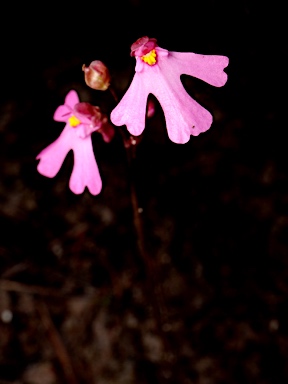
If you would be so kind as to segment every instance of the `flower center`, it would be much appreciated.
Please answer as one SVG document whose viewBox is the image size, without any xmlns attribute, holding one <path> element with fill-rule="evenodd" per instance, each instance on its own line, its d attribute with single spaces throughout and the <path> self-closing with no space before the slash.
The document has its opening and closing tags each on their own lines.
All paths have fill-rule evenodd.
<svg viewBox="0 0 288 384">
<path fill-rule="evenodd" d="M 69 123 L 71 127 L 75 127 L 79 125 L 81 123 L 80 120 L 73 115 L 69 118 Z"/>
<path fill-rule="evenodd" d="M 157 60 L 157 55 L 155 49 L 152 50 L 148 53 L 142 56 L 141 55 L 141 60 L 145 62 L 146 63 L 151 66 L 155 64 L 156 64 Z"/>
</svg>

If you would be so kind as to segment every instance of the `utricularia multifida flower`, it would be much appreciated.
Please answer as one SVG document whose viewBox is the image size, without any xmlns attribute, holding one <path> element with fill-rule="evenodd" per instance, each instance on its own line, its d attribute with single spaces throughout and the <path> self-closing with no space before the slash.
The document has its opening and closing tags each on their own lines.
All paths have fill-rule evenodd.
<svg viewBox="0 0 288 384">
<path fill-rule="evenodd" d="M 213 86 L 220 87 L 226 83 L 227 75 L 224 71 L 230 61 L 226 56 L 216 55 L 205 55 L 188 52 L 179 52 L 169 51 L 158 46 L 156 39 L 144 36 L 131 45 L 131 54 L 136 60 L 135 73 L 131 83 L 124 96 L 112 111 L 110 117 L 113 126 L 100 108 L 85 102 L 80 103 L 76 91 L 72 90 L 66 96 L 64 105 L 58 107 L 54 115 L 54 120 L 67 123 L 58 139 L 42 151 L 36 158 L 41 160 L 38 165 L 38 171 L 45 176 L 54 177 L 58 172 L 68 152 L 73 149 L 74 155 L 74 164 L 69 185 L 72 192 L 79 194 L 87 187 L 93 196 L 99 194 L 102 187 L 102 183 L 92 146 L 91 133 L 100 132 L 105 142 L 109 143 L 114 135 L 114 126 L 126 126 L 131 139 L 124 141 L 132 144 L 139 143 L 137 139 L 144 130 L 146 117 L 153 116 L 155 107 L 147 95 L 152 94 L 157 98 L 163 110 L 166 122 L 168 136 L 173 143 L 183 144 L 188 142 L 191 135 L 196 136 L 210 128 L 213 119 L 211 113 L 204 108 L 187 93 L 182 84 L 180 76 L 184 74 L 200 79 Z M 87 85 L 92 89 L 104 91 L 110 88 L 111 78 L 109 71 L 103 62 L 95 60 L 87 67 L 83 65 L 84 78 Z"/>
</svg>

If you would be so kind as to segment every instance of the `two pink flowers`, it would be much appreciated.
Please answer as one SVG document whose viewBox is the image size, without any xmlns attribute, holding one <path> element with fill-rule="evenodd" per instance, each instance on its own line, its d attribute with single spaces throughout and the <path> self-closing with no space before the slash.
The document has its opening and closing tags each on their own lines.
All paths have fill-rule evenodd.
<svg viewBox="0 0 288 384">
<path fill-rule="evenodd" d="M 227 74 L 223 71 L 230 61 L 227 57 L 216 55 L 202 55 L 193 53 L 171 52 L 159 47 L 154 39 L 143 37 L 131 45 L 131 55 L 136 58 L 135 74 L 129 87 L 122 99 L 111 113 L 110 118 L 112 123 L 117 126 L 126 125 L 130 134 L 134 136 L 141 135 L 145 127 L 147 99 L 151 92 L 158 100 L 164 112 L 169 139 L 176 143 L 183 144 L 189 141 L 191 135 L 196 136 L 209 129 L 212 123 L 212 115 L 192 98 L 185 90 L 179 77 L 184 74 L 198 78 L 215 87 L 222 87 L 227 82 Z M 98 107 L 94 107 L 87 103 L 80 103 L 76 91 L 70 91 L 66 97 L 64 105 L 58 107 L 54 115 L 54 120 L 67 123 L 58 139 L 40 153 L 36 158 L 41 160 L 38 165 L 38 171 L 44 176 L 53 177 L 57 174 L 68 152 L 72 149 L 74 154 L 74 164 L 69 185 L 73 193 L 81 194 L 86 186 L 93 195 L 100 194 L 102 183 L 92 146 L 91 134 L 96 131 L 100 132 L 107 143 L 113 138 L 114 130 Z"/>
</svg>

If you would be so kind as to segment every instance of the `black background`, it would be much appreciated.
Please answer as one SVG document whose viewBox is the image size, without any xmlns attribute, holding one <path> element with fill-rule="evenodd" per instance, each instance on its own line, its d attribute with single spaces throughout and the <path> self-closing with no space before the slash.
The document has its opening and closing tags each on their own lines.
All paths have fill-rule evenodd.
<svg viewBox="0 0 288 384">
<path fill-rule="evenodd" d="M 13 315 L 11 322 L 0 321 L 0 383 L 42 383 L 45 375 L 48 384 L 68 382 L 63 363 L 43 325 L 44 312 L 38 311 L 45 304 L 62 339 L 79 383 L 162 383 L 229 384 L 234 383 L 283 384 L 288 382 L 287 359 L 288 347 L 287 308 L 288 286 L 288 189 L 286 101 L 287 45 L 284 8 L 276 3 L 265 5 L 255 1 L 237 1 L 169 2 L 133 0 L 114 2 L 51 3 L 2 5 L 1 17 L 0 114 L 0 224 L 0 272 L 1 276 L 0 311 L 9 310 Z M 137 253 L 129 190 L 129 181 L 125 153 L 118 134 L 110 144 L 105 144 L 97 134 L 93 139 L 95 154 L 103 181 L 103 191 L 95 198 L 87 192 L 77 197 L 67 188 L 74 157 L 70 153 L 55 179 L 47 179 L 37 173 L 36 155 L 59 135 L 63 125 L 52 120 L 53 113 L 70 89 L 76 89 L 82 100 L 102 107 L 108 113 L 115 104 L 109 92 L 93 91 L 86 86 L 81 66 L 101 59 L 111 71 L 113 88 L 122 96 L 133 76 L 135 61 L 130 55 L 130 45 L 143 35 L 156 38 L 160 47 L 173 51 L 224 55 L 229 57 L 228 81 L 223 88 L 215 88 L 184 75 L 183 83 L 190 94 L 213 114 L 214 122 L 210 130 L 182 145 L 169 142 L 161 107 L 157 104 L 156 116 L 149 120 L 137 150 L 136 169 L 136 187 L 143 213 L 146 247 L 158 266 L 157 284 L 164 286 L 167 332 L 174 364 L 166 364 L 167 360 L 148 339 L 162 344 L 164 340 L 156 326 L 147 325 L 155 316 L 150 307 L 151 299 L 143 287 L 150 277 L 143 277 L 141 262 Z M 37 287 L 59 289 L 59 297 L 51 300 L 37 291 Z M 77 297 L 82 304 L 80 318 L 70 309 Z M 22 283 L 18 290 L 7 285 L 7 280 Z M 90 329 L 101 327 L 102 338 Z M 24 291 L 30 286 L 36 287 L 31 294 Z M 134 327 L 126 320 L 129 316 L 134 318 Z"/>
</svg>

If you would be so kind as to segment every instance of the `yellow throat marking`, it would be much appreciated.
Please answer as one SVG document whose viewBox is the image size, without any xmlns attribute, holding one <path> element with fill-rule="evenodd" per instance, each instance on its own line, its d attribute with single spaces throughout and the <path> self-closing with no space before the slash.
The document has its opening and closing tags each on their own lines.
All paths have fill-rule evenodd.
<svg viewBox="0 0 288 384">
<path fill-rule="evenodd" d="M 77 126 L 81 123 L 79 119 L 77 119 L 73 114 L 69 119 L 69 123 L 71 127 L 75 127 Z"/>
<path fill-rule="evenodd" d="M 151 66 L 155 64 L 156 64 L 157 60 L 157 55 L 155 49 L 152 50 L 148 53 L 145 55 L 141 56 L 142 61 L 143 61 L 149 65 Z"/>
</svg>

